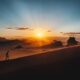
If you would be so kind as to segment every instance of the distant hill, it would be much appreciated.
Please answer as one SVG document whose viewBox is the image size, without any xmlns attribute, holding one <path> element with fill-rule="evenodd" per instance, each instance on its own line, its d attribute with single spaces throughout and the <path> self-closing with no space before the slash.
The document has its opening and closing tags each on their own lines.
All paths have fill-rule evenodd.
<svg viewBox="0 0 80 80">
<path fill-rule="evenodd" d="M 6 41 L 7 39 L 3 37 L 0 37 L 0 41 Z"/>
<path fill-rule="evenodd" d="M 11 40 L 4 38 L 0 37 L 0 48 L 3 47 L 13 47 L 17 45 L 21 45 L 23 42 L 20 40 L 16 40 L 18 39 Z"/>
</svg>

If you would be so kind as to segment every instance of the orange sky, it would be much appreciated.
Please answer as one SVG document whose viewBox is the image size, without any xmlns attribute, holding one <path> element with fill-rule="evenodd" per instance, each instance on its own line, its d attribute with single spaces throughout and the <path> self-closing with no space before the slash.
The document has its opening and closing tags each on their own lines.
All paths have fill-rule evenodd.
<svg viewBox="0 0 80 80">
<path fill-rule="evenodd" d="M 32 30 L 26 29 L 12 29 L 2 28 L 2 32 L 0 34 L 1 37 L 12 38 L 22 38 L 33 37 L 37 37 L 38 34 L 42 34 L 43 37 L 48 37 L 57 36 L 61 36 L 61 34 L 56 32 L 57 31 L 47 28 L 33 28 Z"/>
</svg>

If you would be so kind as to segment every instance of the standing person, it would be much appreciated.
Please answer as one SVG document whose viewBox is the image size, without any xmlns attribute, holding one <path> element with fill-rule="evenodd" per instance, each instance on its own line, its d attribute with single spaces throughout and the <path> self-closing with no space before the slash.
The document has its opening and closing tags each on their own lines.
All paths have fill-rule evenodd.
<svg viewBox="0 0 80 80">
<path fill-rule="evenodd" d="M 9 58 L 9 49 L 6 53 L 6 60 L 10 59 Z"/>
</svg>

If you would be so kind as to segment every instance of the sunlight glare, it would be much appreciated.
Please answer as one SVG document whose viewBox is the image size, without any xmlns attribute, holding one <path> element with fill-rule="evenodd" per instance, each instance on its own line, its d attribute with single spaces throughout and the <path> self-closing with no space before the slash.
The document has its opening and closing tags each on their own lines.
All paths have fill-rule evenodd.
<svg viewBox="0 0 80 80">
<path fill-rule="evenodd" d="M 44 34 L 40 32 L 36 34 L 36 37 L 40 38 L 44 37 Z"/>
</svg>

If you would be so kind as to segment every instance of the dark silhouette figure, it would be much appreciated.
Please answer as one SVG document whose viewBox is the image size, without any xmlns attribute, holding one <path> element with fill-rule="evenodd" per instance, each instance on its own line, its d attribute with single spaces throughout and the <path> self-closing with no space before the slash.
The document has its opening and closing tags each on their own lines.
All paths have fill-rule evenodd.
<svg viewBox="0 0 80 80">
<path fill-rule="evenodd" d="M 10 59 L 9 58 L 9 49 L 6 53 L 6 60 Z"/>
<path fill-rule="evenodd" d="M 67 45 L 77 45 L 78 43 L 78 41 L 76 41 L 75 37 L 69 37 L 68 42 L 67 40 Z"/>
</svg>

